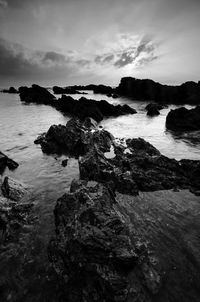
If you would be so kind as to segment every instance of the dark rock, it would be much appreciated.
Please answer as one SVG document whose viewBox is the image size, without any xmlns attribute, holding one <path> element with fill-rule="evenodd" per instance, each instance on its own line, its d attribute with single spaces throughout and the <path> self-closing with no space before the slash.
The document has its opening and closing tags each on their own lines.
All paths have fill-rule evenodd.
<svg viewBox="0 0 200 302">
<path fill-rule="evenodd" d="M 22 102 L 31 103 L 43 104 L 50 105 L 54 106 L 55 98 L 47 89 L 34 84 L 31 88 L 25 87 L 21 87 L 19 88 L 20 98 Z"/>
<path fill-rule="evenodd" d="M 176 188 L 196 188 L 196 190 L 200 189 L 200 174 L 199 170 L 200 161 L 190 161 L 192 162 L 178 161 L 165 157 L 154 147 L 143 139 L 139 138 L 140 139 L 130 139 L 126 140 L 126 146 L 121 145 L 114 143 L 114 156 L 110 158 L 106 157 L 104 153 L 97 148 L 89 149 L 91 150 L 79 159 L 80 179 L 99 181 L 103 183 L 109 183 L 113 190 L 126 194 L 137 195 L 139 191 L 151 191 L 166 190 Z M 193 173 L 188 173 L 185 171 L 193 171 Z M 193 164 L 193 170 L 189 169 Z"/>
<path fill-rule="evenodd" d="M 154 81 L 147 79 L 142 80 L 129 77 L 126 77 L 121 79 L 119 86 L 115 90 L 117 94 L 130 97 L 139 100 L 152 100 L 158 103 L 165 104 L 165 103 L 174 104 L 200 104 L 200 82 L 197 83 L 193 82 L 187 82 L 179 86 L 173 86 L 163 85 Z"/>
<path fill-rule="evenodd" d="M 21 183 L 16 180 L 15 180 L 10 177 L 5 177 L 3 183 L 1 187 L 2 192 L 5 197 L 15 201 L 19 201 L 20 200 L 28 193 L 27 186 Z"/>
<path fill-rule="evenodd" d="M 63 88 L 62 87 L 54 86 L 53 89 L 54 94 L 81 94 L 80 92 L 75 89 L 71 87 L 67 87 Z"/>
<path fill-rule="evenodd" d="M 152 107 L 148 109 L 147 114 L 148 116 L 152 116 L 151 117 L 160 115 L 160 114 L 159 110 L 155 107 Z"/>
<path fill-rule="evenodd" d="M 59 287 L 60 301 L 77 302 L 85 301 L 90 302 L 97 301 L 114 302 L 135 301 L 136 296 L 138 301 L 152 301 L 152 295 L 158 293 L 161 286 L 161 278 L 160 273 L 151 259 L 148 254 L 151 251 L 146 247 L 146 242 L 142 242 L 135 236 L 134 231 L 118 205 L 110 189 L 103 186 L 95 182 L 73 182 L 71 188 L 71 192 L 64 195 L 58 200 L 54 213 L 55 214 L 56 238 L 49 243 L 49 258 L 52 263 L 59 278 Z"/>
<path fill-rule="evenodd" d="M 6 89 L 2 90 L 3 93 L 16 94 L 20 93 L 19 92 L 16 88 L 12 87 L 8 88 L 10 89 Z"/>
<path fill-rule="evenodd" d="M 66 159 L 62 161 L 62 166 L 65 167 L 67 166 L 68 162 L 69 159 Z"/>
<path fill-rule="evenodd" d="M 94 146 L 97 145 L 99 149 L 105 152 L 110 149 L 112 139 L 113 139 L 112 135 L 108 132 L 104 130 L 94 129 L 94 124 L 91 119 L 89 122 L 88 118 L 84 123 L 76 119 L 72 119 L 65 125 L 67 126 L 61 125 L 55 125 L 51 126 L 46 135 L 39 136 L 39 138 L 34 142 L 41 144 L 42 151 L 46 153 L 65 153 L 74 156 L 78 156 L 87 152 Z M 88 126 L 90 122 L 91 126 L 92 127 L 88 127 Z"/>
<path fill-rule="evenodd" d="M 160 112 L 159 111 L 165 108 L 166 108 L 166 106 L 159 104 L 153 103 L 149 103 L 151 104 L 148 104 L 145 108 L 147 112 L 147 115 L 150 116 L 156 116 L 160 114 Z"/>
<path fill-rule="evenodd" d="M 17 163 L 1 152 L 0 153 L 0 173 L 2 173 L 5 169 L 7 167 L 12 170 L 16 169 L 19 165 L 18 163 Z"/>
<path fill-rule="evenodd" d="M 190 131 L 199 130 L 200 128 L 200 106 L 198 106 L 195 108 L 190 110 L 183 107 L 173 110 L 171 110 L 168 114 L 166 118 L 166 125 L 167 129 L 177 131 Z"/>
</svg>

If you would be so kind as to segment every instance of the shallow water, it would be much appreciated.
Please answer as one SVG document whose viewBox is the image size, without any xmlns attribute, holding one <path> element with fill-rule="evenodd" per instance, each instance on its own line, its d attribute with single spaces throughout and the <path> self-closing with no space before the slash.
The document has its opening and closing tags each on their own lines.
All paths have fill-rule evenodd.
<svg viewBox="0 0 200 302">
<path fill-rule="evenodd" d="M 23 246 L 23 253 L 28 255 L 27 266 L 31 260 L 31 268 L 27 267 L 22 267 L 28 276 L 28 281 L 22 278 L 22 290 L 18 288 L 19 294 L 19 301 L 54 301 L 53 295 L 46 296 L 46 291 L 51 292 L 46 284 L 48 280 L 46 269 L 48 265 L 47 254 L 46 249 L 49 239 L 53 233 L 54 226 L 53 219 L 53 210 L 57 198 L 61 196 L 69 188 L 72 178 L 79 178 L 78 163 L 74 158 L 69 159 L 67 167 L 62 167 L 61 163 L 64 157 L 52 156 L 44 155 L 41 151 L 40 146 L 34 144 L 35 138 L 40 134 L 47 131 L 51 124 L 65 124 L 70 119 L 64 116 L 59 112 L 49 106 L 31 104 L 26 106 L 20 102 L 18 95 L 0 94 L 0 133 L 1 143 L 0 150 L 19 163 L 19 167 L 13 172 L 6 170 L 3 175 L 10 175 L 15 178 L 32 186 L 32 199 L 35 203 L 34 213 L 39 217 L 33 231 L 21 239 L 22 244 L 19 248 L 20 252 Z M 162 110 L 160 116 L 153 118 L 147 117 L 144 108 L 148 102 L 138 102 L 123 98 L 114 99 L 88 92 L 86 97 L 98 100 L 105 99 L 114 104 L 128 104 L 137 110 L 138 114 L 124 116 L 116 118 L 111 118 L 104 120 L 101 124 L 115 136 L 121 138 L 142 137 L 151 143 L 165 155 L 179 159 L 183 158 L 200 159 L 200 141 L 194 134 L 173 134 L 165 130 L 165 119 L 169 110 L 175 106 Z M 22 261 L 21 255 L 17 255 L 11 269 L 12 274 L 18 270 L 19 262 Z M 18 301 L 13 298 L 13 293 L 10 293 L 11 296 L 10 301 Z M 80 95 L 75 95 L 74 98 L 80 98 Z M 9 265 L 10 261 L 5 264 Z"/>
</svg>

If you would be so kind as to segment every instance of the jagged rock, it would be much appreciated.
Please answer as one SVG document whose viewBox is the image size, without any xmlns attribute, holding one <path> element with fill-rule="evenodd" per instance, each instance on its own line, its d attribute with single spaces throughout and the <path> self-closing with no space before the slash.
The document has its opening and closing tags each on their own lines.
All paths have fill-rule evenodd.
<svg viewBox="0 0 200 302">
<path fill-rule="evenodd" d="M 139 100 L 152 100 L 158 103 L 165 104 L 165 103 L 174 104 L 200 104 L 200 82 L 197 83 L 193 82 L 187 82 L 179 86 L 175 86 L 163 85 L 148 79 L 144 79 L 142 80 L 129 77 L 123 77 L 119 85 L 115 90 L 117 94 L 130 97 Z"/>
<path fill-rule="evenodd" d="M 166 118 L 166 125 L 167 129 L 173 130 L 176 131 L 188 131 L 199 130 L 200 128 L 200 106 L 198 106 L 195 108 L 190 110 L 183 107 L 173 110 L 171 110 L 168 114 Z"/>
<path fill-rule="evenodd" d="M 155 264 L 155 257 L 153 262 L 149 256 L 150 251 L 147 246 L 145 240 L 143 243 L 134 233 L 128 219 L 124 219 L 124 215 L 116 202 L 111 190 L 95 182 L 85 182 L 73 181 L 71 187 L 71 193 L 64 194 L 57 202 L 55 212 L 56 238 L 49 243 L 49 257 L 59 278 L 59 291 L 60 301 L 77 302 L 85 301 L 89 302 L 98 301 L 112 302 L 137 301 L 153 301 L 152 296 L 160 291 L 161 284 L 161 278 L 160 273 Z"/>
<path fill-rule="evenodd" d="M 0 173 L 3 172 L 6 167 L 7 167 L 12 170 L 16 169 L 19 165 L 19 164 L 15 162 L 15 161 L 11 159 L 3 153 L 0 150 Z"/>
<path fill-rule="evenodd" d="M 20 98 L 22 102 L 31 103 L 31 102 L 41 104 L 46 104 L 54 106 L 55 98 L 47 89 L 42 87 L 38 85 L 33 84 L 31 88 L 25 87 L 21 87 L 19 88 Z"/>
<path fill-rule="evenodd" d="M 3 183 L 1 187 L 2 192 L 5 197 L 15 201 L 19 201 L 21 199 L 28 193 L 27 186 L 25 186 L 25 185 L 10 177 L 5 177 Z"/>
<path fill-rule="evenodd" d="M 79 162 L 80 178 L 82 179 L 99 181 L 103 183 L 109 183 L 113 190 L 126 194 L 137 195 L 139 191 L 155 191 L 176 188 L 196 188 L 196 191 L 200 189 L 199 172 L 200 161 L 192 161 L 186 162 L 168 158 L 164 156 L 154 147 L 143 139 L 139 138 L 140 139 L 130 139 L 126 140 L 126 146 L 117 144 L 114 144 L 114 150 L 115 156 L 112 158 L 106 158 L 104 154 L 96 148 L 90 149 L 90 151 L 83 156 L 79 158 Z M 193 173 L 189 173 L 186 171 L 191 171 L 190 166 L 193 165 Z"/>
<path fill-rule="evenodd" d="M 87 119 L 84 123 L 76 119 L 72 119 L 65 125 L 67 126 L 61 125 L 55 125 L 51 126 L 46 135 L 39 136 L 39 138 L 34 142 L 41 144 L 42 151 L 45 153 L 66 153 L 75 156 L 75 157 L 85 153 L 93 146 L 97 145 L 100 150 L 106 151 L 110 149 L 112 139 L 113 139 L 112 135 L 108 132 L 104 130 L 94 129 L 95 123 L 91 120 Z M 88 127 L 90 123 L 91 127 Z"/>
</svg>

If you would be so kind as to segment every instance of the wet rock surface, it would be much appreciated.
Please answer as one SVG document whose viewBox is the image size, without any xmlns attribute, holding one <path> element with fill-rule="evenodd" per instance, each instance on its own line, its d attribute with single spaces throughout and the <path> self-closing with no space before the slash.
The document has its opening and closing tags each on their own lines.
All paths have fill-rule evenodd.
<svg viewBox="0 0 200 302">
<path fill-rule="evenodd" d="M 50 242 L 49 249 L 49 256 L 60 279 L 59 284 L 60 285 L 59 294 L 60 301 L 92 301 L 152 301 L 152 297 L 159 292 L 161 284 L 161 277 L 159 272 L 156 268 L 157 264 L 155 259 L 153 262 L 150 256 L 150 251 L 146 246 L 146 241 L 142 242 L 134 233 L 129 222 L 122 213 L 115 199 L 111 190 L 95 182 L 88 182 L 73 181 L 71 187 L 71 192 L 64 195 L 58 200 L 55 210 L 56 238 Z"/>
<path fill-rule="evenodd" d="M 77 119 L 72 119 L 65 125 L 55 125 L 51 126 L 47 133 L 40 136 L 36 139 L 35 143 L 40 144 L 43 152 L 48 153 L 66 153 L 76 157 L 89 151 L 92 146 L 98 145 L 101 150 L 106 152 L 110 148 L 113 137 L 109 132 L 96 128 L 94 128 L 96 124 L 93 120 L 88 118 L 83 122 Z"/>
<path fill-rule="evenodd" d="M 5 169 L 7 167 L 12 170 L 16 169 L 19 165 L 18 163 L 11 159 L 6 155 L 0 151 L 0 173 L 2 173 Z"/>
<path fill-rule="evenodd" d="M 167 129 L 175 131 L 187 131 L 200 130 L 200 106 L 198 106 L 195 108 L 190 110 L 183 107 L 173 110 L 171 110 L 168 114 L 166 118 L 166 125 Z"/>
</svg>

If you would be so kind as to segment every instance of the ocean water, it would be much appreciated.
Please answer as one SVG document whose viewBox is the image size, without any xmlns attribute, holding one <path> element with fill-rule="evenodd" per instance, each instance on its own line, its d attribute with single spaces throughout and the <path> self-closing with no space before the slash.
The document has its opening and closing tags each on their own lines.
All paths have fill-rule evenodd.
<svg viewBox="0 0 200 302">
<path fill-rule="evenodd" d="M 34 144 L 34 141 L 38 135 L 46 131 L 53 124 L 65 124 L 70 119 L 50 106 L 32 104 L 26 105 L 21 103 L 18 95 L 4 94 L 0 94 L 0 150 L 19 163 L 19 167 L 13 172 L 6 170 L 3 175 L 9 175 L 31 186 L 32 193 L 31 198 L 35 205 L 34 210 L 37 219 L 32 229 L 21 237 L 21 240 L 14 257 L 4 259 L 0 266 L 2 272 L 6 271 L 7 285 L 6 291 L 8 301 L 56 301 L 55 294 L 56 282 L 52 276 L 47 257 L 47 245 L 49 240 L 54 233 L 54 223 L 53 210 L 57 199 L 68 190 L 72 179 L 79 177 L 78 162 L 74 158 L 69 159 L 68 166 L 64 168 L 61 163 L 65 157 L 51 156 L 43 154 L 39 146 Z M 136 109 L 138 113 L 134 115 L 130 115 L 106 119 L 101 122 L 102 126 L 109 131 L 116 137 L 125 138 L 141 137 L 150 142 L 164 154 L 169 157 L 178 159 L 187 158 L 200 160 L 200 133 L 196 132 L 186 134 L 172 133 L 166 130 L 165 125 L 166 116 L 170 109 L 177 107 L 172 105 L 161 111 L 158 117 L 151 118 L 146 115 L 145 106 L 150 102 L 139 102 L 124 98 L 113 99 L 108 97 L 88 92 L 88 95 L 84 96 L 98 100 L 104 99 L 114 104 L 127 104 Z M 80 95 L 75 95 L 74 98 L 80 98 Z M 20 278 L 18 275 L 21 270 Z"/>
</svg>

